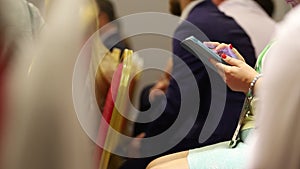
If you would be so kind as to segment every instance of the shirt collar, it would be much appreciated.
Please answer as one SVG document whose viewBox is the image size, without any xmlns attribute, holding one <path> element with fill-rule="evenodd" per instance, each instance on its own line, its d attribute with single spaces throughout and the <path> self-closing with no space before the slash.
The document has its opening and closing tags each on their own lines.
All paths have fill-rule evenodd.
<svg viewBox="0 0 300 169">
<path fill-rule="evenodd" d="M 188 4 L 182 12 L 181 17 L 180 16 L 181 20 L 183 20 L 187 19 L 187 18 L 190 13 L 195 7 L 197 5 L 204 1 L 205 0 L 196 0 Z"/>
</svg>

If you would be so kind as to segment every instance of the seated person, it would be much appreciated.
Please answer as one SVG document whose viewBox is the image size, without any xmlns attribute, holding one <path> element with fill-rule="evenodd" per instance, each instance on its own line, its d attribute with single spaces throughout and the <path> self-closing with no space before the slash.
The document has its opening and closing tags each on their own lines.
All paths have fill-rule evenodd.
<svg viewBox="0 0 300 169">
<path fill-rule="evenodd" d="M 230 148 L 229 146 L 231 142 L 225 142 L 206 147 L 178 153 L 159 158 L 150 163 L 147 168 L 154 169 L 165 168 L 163 169 L 174 168 L 187 169 L 234 168 L 238 169 L 247 167 L 247 162 L 251 148 L 249 144 L 255 137 L 249 137 L 249 133 L 254 131 L 254 127 L 253 123 L 255 110 L 253 94 L 257 95 L 257 92 L 261 86 L 262 80 L 260 73 L 264 57 L 270 54 L 274 55 L 268 61 L 269 65 L 276 63 L 275 67 L 281 66 L 282 59 L 279 59 L 282 55 L 275 53 L 276 48 L 271 49 L 275 51 L 269 52 L 272 43 L 270 43 L 261 54 L 258 59 L 256 69 L 258 72 L 255 71 L 243 61 L 242 57 L 238 60 L 222 54 L 222 57 L 230 66 L 210 60 L 220 70 L 221 74 L 231 89 L 247 93 L 247 100 L 252 102 L 246 102 L 244 109 L 248 109 L 248 112 L 241 124 L 242 126 L 240 131 L 238 127 L 239 137 L 237 144 Z M 283 117 L 271 115 L 267 117 L 264 111 L 272 113 L 277 112 L 278 115 L 287 110 L 291 113 L 298 114 L 298 92 L 293 99 L 293 106 L 294 110 L 280 104 L 277 104 L 274 109 L 274 103 L 282 101 L 281 97 L 277 97 L 273 94 L 278 93 L 278 88 L 289 98 L 291 92 L 295 93 L 285 87 L 285 91 L 281 90 L 283 87 L 278 84 L 273 90 L 264 90 L 261 93 L 269 97 L 262 97 L 262 102 L 268 104 L 262 108 L 263 112 L 261 122 L 262 133 L 258 132 L 258 141 L 253 143 L 255 150 L 252 155 L 253 162 L 248 164 L 253 168 L 282 168 L 288 166 L 288 168 L 299 168 L 299 152 L 298 147 L 292 147 L 286 136 L 291 136 L 291 132 L 285 132 L 285 130 L 280 130 L 279 134 L 277 130 L 274 130 L 274 121 L 281 122 Z M 299 16 L 299 9 L 294 13 L 294 18 L 290 17 L 287 22 L 281 24 L 287 28 L 295 25 L 291 21 L 296 21 Z M 205 43 L 210 47 L 223 52 L 227 50 L 226 45 L 217 43 Z M 269 75 L 266 79 L 278 81 L 283 81 L 277 76 L 278 72 L 282 73 L 282 70 L 274 72 L 270 70 Z M 285 33 L 291 29 L 278 33 L 278 43 L 285 44 L 286 36 L 292 36 Z M 284 152 L 291 152 L 294 158 L 282 159 L 285 155 Z M 296 52 L 297 48 L 293 46 L 293 53 L 289 53 L 291 57 L 298 58 Z M 288 123 L 282 123 L 282 127 L 277 125 L 279 130 L 291 125 L 291 123 L 286 121 Z M 269 82 L 264 84 L 264 88 L 273 86 L 273 83 Z M 289 1 L 294 7 L 300 2 L 296 1 Z M 290 80 L 295 79 L 293 75 L 286 77 Z M 296 28 L 292 32 L 300 34 Z M 235 54 L 240 56 L 236 50 L 232 49 Z M 269 119 L 268 123 L 262 120 Z M 289 44 L 295 45 L 295 41 Z M 295 141 L 293 145 L 299 145 Z M 297 66 L 292 67 L 298 70 Z M 277 60 L 277 62 L 272 62 L 272 60 Z M 274 144 L 274 137 L 275 139 L 276 144 Z M 290 107 L 290 103 L 286 102 Z M 252 134 L 255 136 L 256 132 Z M 266 137 L 268 135 L 273 137 Z M 299 140 L 297 136 L 294 136 Z"/>
<path fill-rule="evenodd" d="M 248 34 L 255 49 L 256 58 L 259 55 L 270 40 L 273 33 L 275 29 L 275 21 L 270 17 L 273 13 L 274 5 L 271 0 L 212 0 L 213 3 L 218 6 L 219 9 L 227 15 L 235 19 L 235 20 L 245 31 Z M 153 84 L 144 88 L 141 95 L 140 104 L 140 110 L 145 111 L 150 108 L 149 95 L 151 100 L 159 92 L 154 92 L 157 88 L 165 92 L 165 89 L 169 84 L 165 81 L 171 78 L 162 78 L 155 84 Z M 174 0 L 170 1 L 171 6 L 170 10 L 172 14 L 180 16 L 181 14 L 180 7 Z M 144 131 L 147 124 L 135 123 L 135 136 L 139 134 Z M 167 73 L 171 72 L 171 68 Z M 162 92 L 159 93 L 162 94 Z"/>
<path fill-rule="evenodd" d="M 166 91 L 166 106 L 165 109 L 162 102 L 156 107 L 158 111 L 153 111 L 154 114 L 162 113 L 159 117 L 150 123 L 145 132 L 147 139 L 141 141 L 141 154 L 140 158 L 130 159 L 125 162 L 121 169 L 138 168 L 145 168 L 149 162 L 159 156 L 172 153 L 205 146 L 224 141 L 230 139 L 235 130 L 238 121 L 245 97 L 243 93 L 234 92 L 227 88 L 221 77 L 213 69 L 206 69 L 205 65 L 196 57 L 179 45 L 181 41 L 190 36 L 194 35 L 199 39 L 203 41 L 208 39 L 196 33 L 202 31 L 211 41 L 220 41 L 228 43 L 232 42 L 232 44 L 240 49 L 248 64 L 254 67 L 256 59 L 254 49 L 250 39 L 242 28 L 230 17 L 219 11 L 217 7 L 209 0 L 198 1 L 184 0 L 185 4 L 180 1 L 183 11 L 182 18 L 194 25 L 194 29 L 184 21 L 179 25 L 174 34 L 173 45 L 173 65 L 172 76 L 169 86 Z M 168 133 L 169 137 L 158 142 L 153 142 L 154 146 L 150 145 L 145 141 L 148 139 L 160 137 L 165 134 L 167 129 L 174 124 L 176 119 L 179 130 L 172 130 Z M 222 87 L 217 86 L 213 91 L 210 81 L 209 72 L 217 80 Z M 167 151 L 159 148 L 158 153 L 153 153 L 151 157 L 145 155 L 153 150 L 153 146 L 158 147 L 163 145 L 167 145 L 163 148 L 170 147 Z M 219 117 L 220 123 L 215 121 L 211 122 L 216 118 L 209 118 L 213 120 L 206 123 L 206 118 L 212 116 Z M 178 123 L 178 115 L 186 117 L 181 119 Z M 209 127 L 204 125 L 208 123 L 214 125 Z M 224 106 L 219 106 L 219 102 L 223 102 Z M 203 137 L 203 133 L 209 133 Z M 214 106 L 210 104 L 217 104 L 218 106 Z M 208 130 L 212 132 L 205 132 Z"/>
<path fill-rule="evenodd" d="M 149 164 L 147 168 L 152 169 L 158 169 L 162 168 L 166 169 L 170 168 L 191 169 L 201 169 L 199 168 L 208 169 L 211 167 L 215 167 L 216 161 L 217 161 L 218 166 L 230 166 L 230 168 L 243 168 L 246 162 L 246 156 L 249 152 L 248 145 L 248 136 L 252 131 L 254 127 L 254 120 L 255 106 L 258 98 L 253 99 L 253 93 L 248 93 L 250 83 L 257 84 L 251 89 L 255 91 L 254 87 L 256 88 L 259 86 L 261 74 L 258 70 L 261 70 L 261 62 L 256 67 L 257 73 L 253 68 L 249 66 L 245 63 L 243 58 L 236 49 L 231 49 L 232 51 L 240 60 L 228 57 L 224 53 L 229 54 L 228 49 L 229 45 L 221 44 L 213 42 L 204 43 L 209 47 L 214 48 L 218 52 L 223 52 L 222 58 L 228 63 L 237 67 L 239 64 L 244 66 L 243 70 L 245 74 L 240 74 L 247 80 L 235 84 L 234 82 L 228 86 L 234 90 L 239 91 L 243 91 L 244 93 L 251 94 L 251 97 L 247 97 L 242 111 L 241 116 L 242 121 L 239 123 L 240 127 L 236 131 L 239 135 L 235 138 L 230 141 L 227 141 L 212 145 L 201 148 L 181 152 L 169 155 L 159 158 L 153 161 Z M 262 59 L 265 55 L 269 49 L 271 45 L 268 45 L 264 51 L 259 57 L 258 61 Z M 211 62 L 219 68 L 224 65 L 218 64 L 214 61 Z M 235 81 L 231 79 L 227 79 L 230 81 Z M 224 158 L 229 156 L 230 154 L 230 158 Z M 221 77 L 224 77 L 223 73 Z M 227 75 L 225 71 L 225 76 Z"/>
<path fill-rule="evenodd" d="M 165 93 L 169 85 L 171 76 L 170 76 L 172 69 L 172 60 L 171 57 L 168 61 L 163 74 L 162 74 L 160 78 L 156 83 L 146 86 L 142 91 L 140 97 L 140 106 L 139 110 L 142 111 L 147 111 L 151 106 L 150 102 L 154 103 L 153 102 L 157 96 L 158 97 L 164 93 L 161 92 L 164 92 Z M 138 122 L 134 124 L 134 136 L 137 136 L 142 133 L 146 131 L 148 124 L 146 123 L 138 123 Z M 146 114 L 150 117 L 147 118 L 150 118 L 151 114 Z M 138 119 L 141 117 L 139 116 L 136 118 Z"/>
<path fill-rule="evenodd" d="M 117 20 L 115 10 L 113 4 L 110 0 L 96 0 L 97 3 L 99 11 L 99 15 L 98 17 L 99 19 L 100 37 L 102 41 L 107 48 L 112 51 L 114 49 L 112 48 L 117 48 L 123 51 L 123 50 L 127 48 L 128 49 L 130 48 L 127 41 L 122 39 L 122 37 L 120 31 L 120 26 Z"/>
</svg>

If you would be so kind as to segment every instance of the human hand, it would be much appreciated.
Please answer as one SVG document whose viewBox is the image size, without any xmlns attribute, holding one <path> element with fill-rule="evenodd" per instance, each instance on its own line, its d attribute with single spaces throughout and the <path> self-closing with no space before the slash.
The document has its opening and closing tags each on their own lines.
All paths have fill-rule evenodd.
<svg viewBox="0 0 300 169">
<path fill-rule="evenodd" d="M 142 140 L 145 136 L 146 134 L 144 132 L 142 133 L 137 136 L 131 141 L 129 145 L 128 152 L 127 152 L 129 157 L 140 157 L 141 139 Z"/>
<path fill-rule="evenodd" d="M 166 91 L 169 85 L 170 81 L 169 77 L 165 77 L 165 76 L 163 77 L 158 81 L 156 83 L 150 90 L 149 97 L 151 102 L 152 101 L 156 98 L 154 97 L 156 97 L 164 94 Z"/>
<path fill-rule="evenodd" d="M 205 45 L 209 48 L 213 50 L 220 55 L 224 54 L 223 53 L 227 55 L 240 60 L 244 62 L 245 62 L 245 60 L 239 52 L 230 44 L 221 43 L 217 42 L 203 42 L 204 46 Z"/>
<path fill-rule="evenodd" d="M 237 91 L 247 93 L 251 82 L 258 74 L 253 68 L 243 61 L 241 60 L 230 57 L 225 54 L 221 54 L 222 58 L 225 62 L 229 64 L 230 65 L 227 65 L 220 63 L 213 59 L 210 59 L 210 62 L 217 68 L 219 73 L 224 80 L 227 84 L 233 91 Z"/>
</svg>

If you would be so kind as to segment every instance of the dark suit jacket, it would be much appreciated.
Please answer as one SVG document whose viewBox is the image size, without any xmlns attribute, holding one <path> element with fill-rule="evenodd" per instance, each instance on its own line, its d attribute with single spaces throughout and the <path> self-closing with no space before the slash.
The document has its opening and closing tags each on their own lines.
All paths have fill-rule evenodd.
<svg viewBox="0 0 300 169">
<path fill-rule="evenodd" d="M 214 89 L 212 93 L 210 80 L 207 71 L 213 72 L 214 76 L 213 80 L 224 85 L 224 82 L 218 74 L 209 69 L 207 70 L 201 61 L 183 48 L 180 44 L 181 41 L 192 35 L 203 41 L 209 40 L 202 34 L 204 33 L 211 41 L 230 43 L 239 50 L 249 65 L 254 66 L 256 61 L 255 56 L 255 52 L 249 37 L 241 27 L 235 22 L 233 18 L 227 16 L 218 10 L 216 6 L 212 4 L 209 0 L 206 0 L 195 7 L 188 16 L 187 21 L 193 24 L 194 27 L 184 21 L 177 29 L 174 35 L 173 44 L 173 61 L 174 63 L 172 75 L 174 77 L 171 81 L 166 94 L 167 100 L 166 108 L 162 111 L 158 105 L 158 112 L 163 111 L 162 115 L 154 121 L 150 123 L 146 133 L 146 137 L 154 136 L 165 131 L 174 123 L 179 113 L 180 109 L 185 109 L 183 113 L 185 117 L 181 122 L 181 126 L 171 134 L 169 138 L 161 141 L 157 145 L 161 145 L 176 144 L 173 148 L 161 155 L 200 147 L 231 139 L 237 124 L 245 96 L 243 93 L 234 92 L 227 88 L 225 108 L 220 111 L 210 112 L 221 117 L 220 122 L 216 121 L 218 123 L 216 129 L 210 137 L 210 138 L 202 143 L 199 143 L 199 136 L 207 117 L 211 104 L 212 94 L 216 97 L 216 101 L 222 101 L 219 96 L 223 93 L 218 93 L 219 89 Z M 144 168 L 152 158 L 146 158 L 129 161 L 125 164 L 123 168 Z M 199 103 L 196 97 L 196 92 L 193 88 L 191 82 L 196 78 L 196 86 L 199 91 L 200 98 Z M 142 144 L 142 150 L 145 152 L 150 151 L 154 147 Z M 185 132 L 183 129 L 191 123 L 193 124 L 191 130 Z M 189 118 L 194 110 L 198 113 L 196 119 Z M 185 138 L 177 144 L 171 141 L 181 137 Z M 183 65 L 187 65 L 189 69 L 192 73 L 186 72 Z M 179 92 L 178 83 L 182 88 Z M 193 28 L 199 28 L 203 33 Z M 157 103 L 161 103 L 159 100 Z"/>
<path fill-rule="evenodd" d="M 223 101 L 219 98 L 218 91 L 222 89 L 214 89 L 214 93 L 212 93 L 210 81 L 207 71 L 211 71 L 214 75 L 213 79 L 219 83 L 224 83 L 218 74 L 209 69 L 207 70 L 201 61 L 183 48 L 180 44 L 181 41 L 192 35 L 203 41 L 207 41 L 206 35 L 210 41 L 215 41 L 219 42 L 230 43 L 239 50 L 249 65 L 254 66 L 256 61 L 254 49 L 249 37 L 245 32 L 231 17 L 227 17 L 224 13 L 220 12 L 210 1 L 206 1 L 199 4 L 192 10 L 187 19 L 188 22 L 192 23 L 195 27 L 184 21 L 177 29 L 174 35 L 173 44 L 173 59 L 174 65 L 172 74 L 174 78 L 171 81 L 166 94 L 167 98 L 167 105 L 162 115 L 156 120 L 151 123 L 149 128 L 146 132 L 147 136 L 153 136 L 163 132 L 171 126 L 179 113 L 180 109 L 185 109 L 186 119 L 187 124 L 194 121 L 188 118 L 192 111 L 198 111 L 198 116 L 194 125 L 188 133 L 181 133 L 177 130 L 174 134 L 174 138 L 186 135 L 182 141 L 173 148 L 172 152 L 180 151 L 203 146 L 227 140 L 231 138 L 236 127 L 239 117 L 245 96 L 241 93 L 234 92 L 227 88 L 227 93 L 224 111 L 210 112 L 216 114 L 221 114 L 222 117 L 217 128 L 209 139 L 202 143 L 198 141 L 200 133 L 208 114 L 211 104 L 212 94 L 216 97 L 218 101 Z M 191 81 L 195 78 L 197 83 L 200 97 L 200 103 L 196 102 L 195 91 L 191 86 Z M 184 70 L 184 65 L 187 65 L 192 74 Z M 180 84 L 182 91 L 179 91 L 177 84 Z M 194 28 L 196 27 L 201 30 L 205 35 Z M 184 121 L 181 127 L 185 127 Z M 198 103 L 199 107 L 195 107 Z"/>
</svg>

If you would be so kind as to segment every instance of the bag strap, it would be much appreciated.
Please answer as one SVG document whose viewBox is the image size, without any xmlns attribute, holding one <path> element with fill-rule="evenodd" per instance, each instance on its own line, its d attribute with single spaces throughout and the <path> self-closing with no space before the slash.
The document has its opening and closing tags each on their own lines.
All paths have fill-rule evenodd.
<svg viewBox="0 0 300 169">
<path fill-rule="evenodd" d="M 231 140 L 229 144 L 230 149 L 231 148 L 235 148 L 241 140 L 239 134 L 241 130 L 243 122 L 245 119 L 250 113 L 250 108 L 251 104 L 250 104 L 253 98 L 254 97 L 246 97 L 245 101 L 244 102 L 240 117 L 237 127 Z"/>
</svg>

